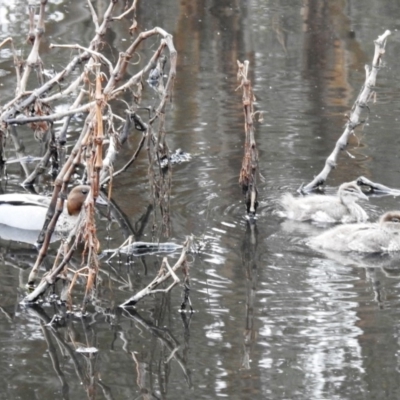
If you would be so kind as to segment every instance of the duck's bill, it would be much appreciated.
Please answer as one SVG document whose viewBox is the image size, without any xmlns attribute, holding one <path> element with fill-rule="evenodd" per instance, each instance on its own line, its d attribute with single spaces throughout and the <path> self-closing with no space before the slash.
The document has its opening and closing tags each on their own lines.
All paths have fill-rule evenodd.
<svg viewBox="0 0 400 400">
<path fill-rule="evenodd" d="M 360 193 L 359 196 L 360 198 L 365 200 L 369 200 L 369 197 L 363 193 Z"/>
<path fill-rule="evenodd" d="M 96 200 L 96 204 L 101 205 L 108 205 L 108 201 L 105 198 L 104 199 L 100 193 Z"/>
</svg>

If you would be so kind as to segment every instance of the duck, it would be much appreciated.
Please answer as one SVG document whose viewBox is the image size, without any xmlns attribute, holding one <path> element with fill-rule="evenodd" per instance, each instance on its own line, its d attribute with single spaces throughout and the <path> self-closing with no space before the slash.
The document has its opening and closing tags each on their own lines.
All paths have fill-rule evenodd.
<svg viewBox="0 0 400 400">
<path fill-rule="evenodd" d="M 355 222 L 360 223 L 368 220 L 368 215 L 361 206 L 356 203 L 359 199 L 368 200 L 368 197 L 364 194 L 355 181 L 344 183 L 340 185 L 336 196 L 332 195 L 318 195 L 316 194 L 303 197 L 294 197 L 289 193 L 284 194 L 280 200 L 280 204 L 284 210 L 281 215 L 289 219 L 300 221 L 312 221 L 326 223 L 350 223 Z"/>
<path fill-rule="evenodd" d="M 400 251 L 400 211 L 390 211 L 385 213 L 380 217 L 379 222 L 373 223 L 360 223 L 339 225 L 326 231 L 310 240 L 307 244 L 311 247 L 321 250 L 345 252 L 374 253 L 383 253 L 396 252 Z"/>
<path fill-rule="evenodd" d="M 19 241 L 29 243 L 35 243 L 39 233 L 44 225 L 48 208 L 50 204 L 51 198 L 42 195 L 15 193 L 6 194 L 0 195 L 0 236 L 2 239 Z M 90 191 L 90 185 L 78 185 L 71 190 L 64 205 L 64 209 L 58 219 L 55 230 L 56 238 L 66 234 L 73 229 L 77 221 L 79 214 L 86 199 Z"/>
</svg>

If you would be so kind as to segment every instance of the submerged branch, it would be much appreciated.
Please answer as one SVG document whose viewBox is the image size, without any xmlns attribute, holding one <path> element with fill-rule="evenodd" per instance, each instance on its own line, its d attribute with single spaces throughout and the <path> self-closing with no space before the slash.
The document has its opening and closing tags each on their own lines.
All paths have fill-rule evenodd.
<svg viewBox="0 0 400 400">
<path fill-rule="evenodd" d="M 140 300 L 144 297 L 158 292 L 167 292 L 171 290 L 174 286 L 180 282 L 179 278 L 177 277 L 175 273 L 178 269 L 183 267 L 187 261 L 187 255 L 192 245 L 192 238 L 187 238 L 183 246 L 182 252 L 180 257 L 173 267 L 170 266 L 166 257 L 164 257 L 163 261 L 158 274 L 150 284 L 145 288 L 140 291 L 119 306 L 123 308 L 133 306 Z M 155 289 L 160 285 L 168 280 L 172 276 L 173 281 L 169 287 L 165 289 Z"/>
<path fill-rule="evenodd" d="M 357 183 L 358 185 L 363 187 L 364 189 L 370 193 L 382 194 L 385 195 L 400 196 L 400 190 L 396 189 L 390 188 L 382 184 L 373 182 L 366 178 L 362 176 L 357 179 Z"/>
</svg>

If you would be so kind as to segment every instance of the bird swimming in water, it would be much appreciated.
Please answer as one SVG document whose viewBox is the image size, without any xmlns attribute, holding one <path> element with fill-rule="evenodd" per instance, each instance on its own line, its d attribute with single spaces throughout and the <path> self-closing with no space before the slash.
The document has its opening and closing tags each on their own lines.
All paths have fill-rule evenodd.
<svg viewBox="0 0 400 400">
<path fill-rule="evenodd" d="M 382 215 L 378 223 L 361 223 L 340 225 L 328 230 L 321 234 L 311 239 L 308 243 L 309 246 L 320 250 L 325 250 L 347 252 L 353 251 L 365 253 L 376 253 L 395 252 L 400 251 L 400 211 L 390 211 Z"/>
<path fill-rule="evenodd" d="M 0 194 L 0 238 L 7 240 L 13 240 L 32 244 L 36 242 L 38 235 L 42 228 L 45 221 L 48 208 L 50 204 L 51 198 L 41 195 L 18 193 Z M 58 239 L 62 236 L 67 235 L 75 226 L 80 212 L 85 201 L 90 191 L 90 186 L 86 185 L 78 185 L 71 190 L 64 205 L 64 209 L 59 218 L 56 225 L 54 239 Z"/>
<path fill-rule="evenodd" d="M 336 195 L 311 195 L 303 197 L 294 197 L 289 193 L 284 194 L 280 200 L 280 203 L 284 210 L 282 214 L 289 219 L 300 221 L 312 221 L 330 223 L 337 223 L 364 222 L 368 220 L 368 216 L 362 207 L 355 203 L 360 199 L 368 200 L 368 197 L 364 194 L 359 186 L 354 182 L 350 182 L 341 184 Z"/>
</svg>

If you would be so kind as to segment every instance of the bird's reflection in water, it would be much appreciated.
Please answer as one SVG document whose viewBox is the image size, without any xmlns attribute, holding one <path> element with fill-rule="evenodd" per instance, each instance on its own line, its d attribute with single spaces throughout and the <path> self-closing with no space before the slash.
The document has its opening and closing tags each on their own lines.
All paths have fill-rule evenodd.
<svg viewBox="0 0 400 400">
<path fill-rule="evenodd" d="M 319 252 L 326 257 L 345 266 L 349 266 L 365 268 L 380 268 L 384 271 L 393 271 L 388 275 L 393 275 L 392 277 L 400 276 L 400 252 L 366 254 L 354 252 L 349 252 L 343 253 L 324 250 Z M 396 275 L 396 269 L 398 272 Z"/>
<path fill-rule="evenodd" d="M 281 227 L 282 231 L 288 234 L 298 236 L 302 238 L 306 238 L 317 235 L 321 233 L 325 230 L 336 225 L 327 223 L 318 223 L 314 222 L 312 223 L 308 222 L 304 222 L 292 220 L 286 220 L 281 223 Z"/>
</svg>

